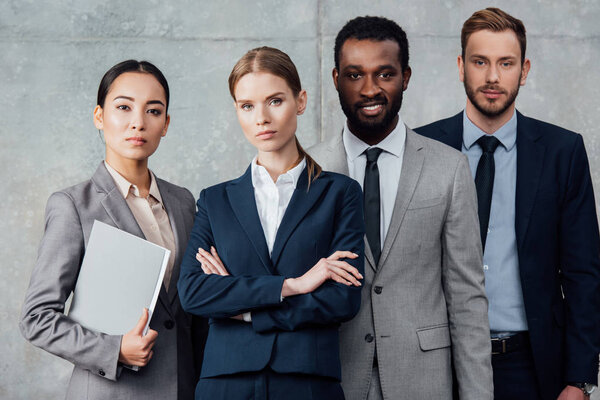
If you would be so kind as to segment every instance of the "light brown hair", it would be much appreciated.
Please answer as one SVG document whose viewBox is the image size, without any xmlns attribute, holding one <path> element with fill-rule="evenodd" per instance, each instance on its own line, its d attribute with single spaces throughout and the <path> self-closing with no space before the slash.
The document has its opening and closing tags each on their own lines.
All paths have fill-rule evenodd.
<svg viewBox="0 0 600 400">
<path fill-rule="evenodd" d="M 284 79 L 296 98 L 300 93 L 302 88 L 298 72 L 294 64 L 288 55 L 280 50 L 272 47 L 263 46 L 249 51 L 236 63 L 231 72 L 228 79 L 230 94 L 235 101 L 235 88 L 240 79 L 247 74 L 255 72 L 264 72 L 269 73 Z M 313 158 L 309 156 L 300 144 L 297 137 L 295 139 L 300 158 L 305 157 L 308 175 L 308 187 L 320 175 L 322 169 Z"/>
<path fill-rule="evenodd" d="M 464 60 L 467 41 L 472 33 L 482 30 L 489 30 L 493 32 L 501 32 L 507 30 L 511 30 L 516 34 L 521 50 L 521 64 L 523 64 L 525 59 L 526 43 L 526 31 L 522 21 L 510 15 L 499 8 L 490 7 L 476 12 L 463 24 L 461 35 L 461 40 L 462 56 Z"/>
</svg>

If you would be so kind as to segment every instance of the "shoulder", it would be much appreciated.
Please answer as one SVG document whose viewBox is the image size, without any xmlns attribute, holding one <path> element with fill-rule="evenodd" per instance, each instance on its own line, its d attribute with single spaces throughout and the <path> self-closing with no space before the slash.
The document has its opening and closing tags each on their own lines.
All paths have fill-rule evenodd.
<svg viewBox="0 0 600 400">
<path fill-rule="evenodd" d="M 452 130 L 452 127 L 458 124 L 462 127 L 462 121 L 463 111 L 459 112 L 459 113 L 447 118 L 439 120 L 417 128 L 413 130 L 419 134 L 428 137 L 435 137 L 440 130 Z"/>
<path fill-rule="evenodd" d="M 186 187 L 179 186 L 165 180 L 156 177 L 156 179 L 160 189 L 165 189 L 169 191 L 173 195 L 183 202 L 189 202 L 194 203 L 194 197 L 190 191 Z"/>
<path fill-rule="evenodd" d="M 409 129 L 407 132 L 407 143 L 411 144 L 424 151 L 428 162 L 433 163 L 440 163 L 445 164 L 450 163 L 454 164 L 460 162 L 465 156 L 459 151 L 446 144 L 434 139 L 424 136 Z"/>
<path fill-rule="evenodd" d="M 351 195 L 357 193 L 363 193 L 360 184 L 355 180 L 346 175 L 334 172 L 328 171 L 322 171 L 318 178 L 329 184 L 329 191 L 331 191 L 345 195 Z"/>
<path fill-rule="evenodd" d="M 525 116 L 519 113 L 518 115 L 517 126 L 518 131 L 526 131 L 529 133 L 536 134 L 543 138 L 546 143 L 559 146 L 569 146 L 581 140 L 581 135 L 575 132 L 550 123 Z"/>
</svg>

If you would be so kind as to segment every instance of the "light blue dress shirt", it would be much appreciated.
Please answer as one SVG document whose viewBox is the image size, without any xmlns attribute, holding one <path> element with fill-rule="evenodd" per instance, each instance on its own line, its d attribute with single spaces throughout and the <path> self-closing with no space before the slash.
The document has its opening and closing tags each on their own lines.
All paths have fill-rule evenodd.
<svg viewBox="0 0 600 400">
<path fill-rule="evenodd" d="M 510 120 L 493 134 L 501 143 L 494 152 L 495 170 L 489 225 L 483 259 L 483 267 L 485 275 L 485 287 L 489 302 L 489 319 L 492 336 L 504 333 L 528 330 L 520 278 L 515 227 L 515 210 L 517 167 L 517 149 L 516 145 L 517 129 L 516 111 Z M 486 133 L 472 123 L 464 111 L 463 116 L 463 136 L 462 151 L 468 158 L 473 177 L 475 177 L 477 167 L 482 151 L 476 141 Z"/>
</svg>

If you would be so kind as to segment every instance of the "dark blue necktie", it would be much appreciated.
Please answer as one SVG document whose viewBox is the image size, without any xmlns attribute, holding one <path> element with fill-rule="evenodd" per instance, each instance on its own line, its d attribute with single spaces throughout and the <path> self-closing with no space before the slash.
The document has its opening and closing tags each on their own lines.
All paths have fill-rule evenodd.
<svg viewBox="0 0 600 400">
<path fill-rule="evenodd" d="M 476 141 L 483 151 L 477 166 L 475 180 L 478 202 L 478 209 L 482 247 L 484 251 L 485 246 L 489 221 L 493 188 L 495 171 L 494 153 L 500 142 L 495 136 L 485 134 Z"/>
<path fill-rule="evenodd" d="M 377 164 L 377 160 L 383 150 L 379 148 L 373 147 L 365 151 L 367 159 L 363 189 L 364 193 L 364 209 L 366 236 L 376 265 L 378 264 L 381 253 L 380 234 L 380 190 L 379 173 Z"/>
</svg>

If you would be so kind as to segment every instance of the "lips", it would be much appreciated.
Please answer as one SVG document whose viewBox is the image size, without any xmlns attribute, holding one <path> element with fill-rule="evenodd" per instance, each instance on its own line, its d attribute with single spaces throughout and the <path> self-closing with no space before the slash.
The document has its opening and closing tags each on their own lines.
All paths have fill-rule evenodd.
<svg viewBox="0 0 600 400">
<path fill-rule="evenodd" d="M 127 142 L 132 144 L 136 146 L 140 146 L 146 143 L 146 141 L 144 138 L 140 137 L 130 137 L 126 139 Z"/>
<path fill-rule="evenodd" d="M 257 133 L 256 137 L 259 139 L 263 140 L 267 140 L 271 138 L 275 135 L 276 131 L 272 130 L 265 130 Z"/>
<path fill-rule="evenodd" d="M 485 87 L 480 89 L 480 91 L 486 98 L 491 99 L 496 99 L 500 97 L 501 95 L 505 93 L 504 90 L 493 88 L 495 89 L 489 88 L 485 88 Z"/>
<path fill-rule="evenodd" d="M 363 115 L 373 117 L 371 116 L 376 116 L 380 114 L 384 111 L 384 104 L 382 103 L 364 103 L 360 105 L 359 104 L 358 108 Z"/>
</svg>

